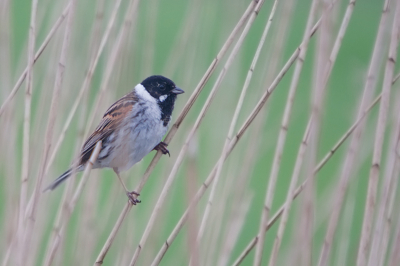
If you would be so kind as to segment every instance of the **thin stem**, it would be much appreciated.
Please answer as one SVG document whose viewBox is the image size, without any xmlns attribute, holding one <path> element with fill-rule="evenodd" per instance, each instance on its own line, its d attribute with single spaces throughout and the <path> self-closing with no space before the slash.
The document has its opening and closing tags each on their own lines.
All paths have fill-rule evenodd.
<svg viewBox="0 0 400 266">
<path fill-rule="evenodd" d="M 256 1 L 252 0 L 244 13 L 234 28 L 219 52 L 212 62 L 193 92 L 180 114 L 177 120 L 172 127 L 163 141 L 168 144 L 172 140 L 181 124 L 209 79 L 233 42 L 239 31 L 247 20 L 250 14 L 256 5 Z M 130 209 L 130 202 L 128 201 L 125 206 L 120 215 L 121 221 L 118 220 L 101 250 L 96 260 L 95 264 L 102 264 L 103 261 L 118 231 L 120 226 Z M 143 188 L 149 177 L 159 160 L 162 154 L 161 152 L 157 152 L 147 168 L 138 186 L 135 191 L 139 193 Z"/>
<path fill-rule="evenodd" d="M 18 264 L 22 266 L 22 262 L 27 258 L 27 253 L 25 249 L 29 246 L 25 244 L 24 237 L 25 220 L 24 214 L 27 204 L 28 183 L 29 171 L 30 131 L 31 121 L 31 106 L 33 82 L 33 75 L 34 55 L 36 35 L 36 17 L 38 0 L 32 0 L 31 15 L 30 20 L 28 48 L 27 79 L 25 94 L 24 116 L 23 139 L 22 165 L 21 182 L 19 217 L 17 237 L 19 245 L 19 252 L 21 252 L 19 257 Z"/>
<path fill-rule="evenodd" d="M 48 255 L 48 260 L 46 265 L 51 265 L 53 259 L 58 248 L 64 233 L 66 225 L 67 225 L 79 198 L 87 181 L 94 164 L 96 161 L 101 150 L 102 145 L 102 141 L 98 141 L 92 153 L 90 158 L 85 167 L 85 169 L 81 179 L 77 188 L 69 204 L 66 208 L 64 215 L 61 220 L 61 225 L 58 233 L 54 239 L 51 245 L 51 249 Z"/>
<path fill-rule="evenodd" d="M 290 58 L 286 63 L 275 79 L 263 95 L 253 110 L 234 137 L 231 141 L 229 146 L 228 155 L 232 151 L 238 142 L 259 113 L 262 108 L 273 92 L 279 83 L 298 57 L 301 48 L 297 48 Z M 164 255 L 176 237 L 179 232 L 182 228 L 187 219 L 187 215 L 190 210 L 195 207 L 213 180 L 215 176 L 217 164 L 221 163 L 220 162 L 220 158 L 210 174 L 197 193 L 189 206 L 162 247 L 151 265 L 158 265 Z"/>
<path fill-rule="evenodd" d="M 232 139 L 239 115 L 242 108 L 243 102 L 247 92 L 251 79 L 262 49 L 269 31 L 270 27 L 272 23 L 278 2 L 279 1 L 275 0 L 265 27 L 249 69 L 236 107 L 234 113 L 221 155 L 220 164 L 217 165 L 216 173 L 212 187 L 207 204 L 206 208 L 204 212 L 200 227 L 197 238 L 197 242 L 200 243 L 207 225 L 207 221 L 209 216 L 214 199 L 216 191 L 216 189 L 223 166 L 223 164 L 226 158 L 230 141 Z"/>
<path fill-rule="evenodd" d="M 59 27 L 64 20 L 69 11 L 70 7 L 71 7 L 71 3 L 69 2 L 65 8 L 60 16 L 54 24 L 43 42 L 37 51 L 34 58 L 34 62 L 32 63 L 36 63 L 36 62 L 43 52 L 52 38 Z M 28 67 L 27 67 L 20 76 L 9 95 L 3 103 L 0 108 L 0 118 L 7 106 L 13 98 L 22 84 L 26 77 L 27 77 Z"/>
<path fill-rule="evenodd" d="M 357 119 L 357 120 L 344 134 L 323 158 L 315 168 L 314 170 L 315 174 L 319 172 L 322 168 L 329 160 L 338 149 L 344 142 L 354 131 L 372 109 L 381 99 L 381 95 L 379 95 L 369 106 L 366 110 L 363 111 L 363 115 Z M 232 265 L 239 265 L 250 252 L 254 247 L 258 240 L 258 235 L 256 235 L 248 244 Z M 272 226 L 282 215 L 287 205 L 283 204 L 279 209 L 272 217 L 269 221 L 266 229 L 264 230 L 268 231 Z M 293 194 L 293 199 L 297 198 L 297 197 L 304 189 L 305 185 L 309 182 L 311 178 L 309 176 L 301 185 L 297 187 Z"/>
<path fill-rule="evenodd" d="M 122 51 L 122 46 L 126 40 L 126 38 L 135 18 L 136 13 L 139 2 L 139 0 L 131 0 L 129 6 L 126 11 L 123 26 L 120 30 L 111 50 L 111 52 L 107 62 L 106 67 L 105 73 L 102 78 L 101 86 L 90 115 L 87 121 L 86 129 L 84 134 L 85 138 L 89 136 L 90 130 L 98 110 L 102 102 L 105 95 L 106 89 L 109 88 L 109 82 L 114 69 L 118 57 Z"/>
<path fill-rule="evenodd" d="M 394 145 L 390 145 L 393 149 L 391 155 L 387 158 L 388 163 L 389 173 L 384 174 L 383 188 L 382 186 L 383 192 L 381 195 L 381 199 L 377 219 L 375 223 L 375 229 L 372 246 L 370 251 L 368 263 L 369 266 L 378 265 L 379 259 L 379 249 L 381 242 L 381 238 L 383 234 L 383 225 L 386 212 L 386 208 L 388 205 L 389 198 L 392 182 L 392 176 L 395 166 L 395 162 L 397 142 L 394 139 Z M 388 107 L 390 100 L 390 89 L 392 86 L 392 82 L 394 73 L 395 61 L 397 57 L 397 49 L 399 41 L 400 25 L 400 1 L 397 1 L 397 6 L 393 24 L 392 33 L 389 50 L 384 79 L 383 90 L 386 88 L 386 92 L 388 95 L 386 112 L 388 112 Z M 394 138 L 396 138 L 399 133 L 397 131 Z M 398 123 L 393 129 L 397 130 Z M 383 121 L 381 126 L 385 127 Z M 382 130 L 382 135 L 384 134 L 384 130 Z M 382 137 L 382 143 L 383 141 L 383 135 Z M 372 225 L 372 219 L 371 221 L 371 227 Z M 371 210 L 372 214 L 373 210 Z"/>
<path fill-rule="evenodd" d="M 68 117 L 61 132 L 51 155 L 49 161 L 48 165 L 51 165 L 54 160 L 56 154 L 57 154 L 62 142 L 63 142 L 65 135 L 71 123 L 76 111 L 85 92 L 90 86 L 94 72 L 97 66 L 100 57 L 109 38 L 112 27 L 113 28 L 116 18 L 121 2 L 121 0 L 116 0 L 111 16 L 106 29 L 102 38 L 99 48 L 95 57 L 91 63 L 88 70 L 81 88 L 75 101 L 73 105 L 70 110 Z"/>
<path fill-rule="evenodd" d="M 287 134 L 289 121 L 294 100 L 295 95 L 307 50 L 308 44 L 311 37 L 311 32 L 316 9 L 314 0 L 308 17 L 307 24 L 303 37 L 301 50 L 299 56 L 299 60 L 297 60 L 288 95 L 279 134 L 271 171 L 269 178 L 268 186 L 262 211 L 259 226 L 259 241 L 257 245 L 253 265 L 261 265 L 264 246 L 265 232 L 264 228 L 268 222 L 268 218 L 273 200 L 276 182 L 278 175 L 282 156 Z"/>
<path fill-rule="evenodd" d="M 362 230 L 360 242 L 357 259 L 357 266 L 363 266 L 367 264 L 367 259 L 369 251 L 372 226 L 374 218 L 374 214 L 380 169 L 381 156 L 385 132 L 387 117 L 390 101 L 390 94 L 394 73 L 394 68 L 397 55 L 398 38 L 399 30 L 400 2 L 397 5 L 392 31 L 390 44 L 382 90 L 382 97 L 379 111 L 375 137 L 373 157 L 370 172 L 368 186 Z M 388 2 L 385 2 L 384 13 L 389 11 L 389 6 Z"/>
<path fill-rule="evenodd" d="M 136 263 L 141 250 L 146 242 L 150 232 L 152 229 L 156 219 L 167 196 L 171 186 L 176 177 L 178 170 L 182 163 L 188 148 L 190 142 L 197 131 L 203 119 L 223 80 L 228 70 L 232 64 L 248 33 L 264 2 L 263 0 L 258 2 L 258 3 L 252 13 L 244 29 L 226 62 L 217 79 L 204 105 L 181 150 L 161 193 L 143 234 L 138 246 L 135 251 L 130 264 L 132 266 Z"/>
</svg>

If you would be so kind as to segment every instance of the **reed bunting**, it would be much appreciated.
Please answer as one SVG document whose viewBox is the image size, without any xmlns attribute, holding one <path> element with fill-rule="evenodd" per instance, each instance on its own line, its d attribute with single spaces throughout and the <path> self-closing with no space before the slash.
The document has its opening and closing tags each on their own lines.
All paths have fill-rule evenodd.
<svg viewBox="0 0 400 266">
<path fill-rule="evenodd" d="M 112 168 L 118 177 L 125 190 L 128 197 L 134 205 L 140 201 L 136 199 L 139 194 L 134 191 L 130 192 L 120 177 L 120 172 L 125 171 L 129 169 L 146 155 L 153 150 L 158 150 L 165 154 L 169 154 L 166 143 L 161 141 L 168 128 L 173 110 L 175 101 L 178 94 L 184 93 L 184 91 L 176 86 L 173 81 L 162 76 L 157 75 L 148 77 L 139 84 L 135 86 L 134 90 L 121 98 L 108 108 L 98 126 L 84 144 L 76 164 L 60 176 L 51 184 L 45 190 L 53 190 L 70 176 L 74 172 L 83 171 L 97 142 L 102 140 L 102 147 L 96 162 L 94 163 L 93 168 Z"/>
</svg>

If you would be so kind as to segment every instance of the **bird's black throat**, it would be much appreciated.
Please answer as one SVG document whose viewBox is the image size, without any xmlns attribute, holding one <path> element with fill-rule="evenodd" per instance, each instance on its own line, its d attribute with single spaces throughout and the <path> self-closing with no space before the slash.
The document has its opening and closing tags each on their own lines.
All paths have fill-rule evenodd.
<svg viewBox="0 0 400 266">
<path fill-rule="evenodd" d="M 170 94 L 163 102 L 159 101 L 158 100 L 158 104 L 161 110 L 161 120 L 163 121 L 163 125 L 166 127 L 171 119 L 171 115 L 173 111 L 174 107 L 174 105 L 177 95 L 175 94 Z"/>
</svg>

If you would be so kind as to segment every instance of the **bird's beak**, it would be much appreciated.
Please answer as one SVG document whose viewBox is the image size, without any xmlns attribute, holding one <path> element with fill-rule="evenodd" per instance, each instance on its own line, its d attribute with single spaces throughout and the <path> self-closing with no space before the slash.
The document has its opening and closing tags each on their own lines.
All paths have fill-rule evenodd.
<svg viewBox="0 0 400 266">
<path fill-rule="evenodd" d="M 175 87 L 171 92 L 175 94 L 181 94 L 185 92 L 181 89 L 177 87 Z"/>
</svg>

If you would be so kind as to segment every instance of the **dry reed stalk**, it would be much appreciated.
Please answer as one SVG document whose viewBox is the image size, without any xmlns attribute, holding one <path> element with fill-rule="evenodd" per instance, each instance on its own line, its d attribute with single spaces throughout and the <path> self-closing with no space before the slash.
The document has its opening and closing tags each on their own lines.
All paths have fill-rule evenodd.
<svg viewBox="0 0 400 266">
<path fill-rule="evenodd" d="M 263 32 L 249 69 L 237 104 L 232 119 L 225 142 L 222 152 L 220 156 L 219 164 L 217 166 L 216 172 L 207 204 L 203 216 L 197 238 L 197 242 L 200 243 L 207 225 L 208 218 L 212 207 L 215 195 L 217 186 L 221 173 L 227 154 L 230 142 L 233 136 L 234 132 L 240 112 L 241 111 L 244 99 L 247 93 L 248 88 L 252 78 L 253 73 L 259 58 L 262 49 L 269 31 L 270 27 L 272 23 L 278 2 L 279 1 L 275 0 L 273 5 L 268 19 Z"/>
<path fill-rule="evenodd" d="M 388 263 L 387 265 L 392 266 L 398 266 L 398 262 L 400 261 L 400 214 L 396 225 L 396 232 L 394 235 L 393 245 L 392 248 Z"/>
<path fill-rule="evenodd" d="M 354 133 L 348 148 L 346 156 L 342 170 L 341 176 L 338 184 L 337 191 L 333 208 L 330 218 L 325 238 L 321 252 L 319 261 L 319 265 L 326 265 L 328 261 L 331 247 L 336 231 L 337 225 L 339 221 L 341 211 L 343 203 L 345 199 L 350 178 L 354 172 L 353 168 L 354 166 L 354 160 L 356 159 L 356 155 L 358 151 L 363 131 L 364 131 L 365 123 L 358 126 Z M 367 86 L 364 89 L 362 100 L 360 105 L 358 117 L 362 116 L 362 110 L 364 110 L 367 102 L 369 102 L 373 92 L 367 89 L 372 89 Z"/>
<path fill-rule="evenodd" d="M 169 143 L 175 135 L 177 130 L 196 100 L 210 77 L 222 59 L 242 27 L 247 20 L 250 14 L 254 8 L 257 2 L 256 0 L 252 0 L 244 13 L 234 28 L 219 52 L 212 62 L 185 105 L 179 116 L 168 133 L 164 140 L 165 143 Z M 94 265 L 101 265 L 109 249 L 113 242 L 114 238 L 127 214 L 132 207 L 129 201 L 128 201 L 121 213 L 108 238 L 98 256 Z M 147 168 L 138 186 L 135 190 L 139 193 L 143 188 L 155 166 L 158 162 L 161 156 L 161 152 L 157 152 Z"/>
<path fill-rule="evenodd" d="M 88 162 L 85 167 L 85 169 L 79 184 L 71 200 L 65 210 L 65 215 L 62 219 L 64 223 L 60 223 L 61 225 L 57 237 L 53 241 L 51 245 L 51 249 L 46 259 L 45 265 L 51 265 L 53 259 L 61 241 L 66 226 L 70 218 L 80 196 L 87 181 L 93 166 L 101 150 L 102 145 L 102 141 L 98 141 L 94 149 Z"/>
<path fill-rule="evenodd" d="M 324 166 L 338 149 L 344 142 L 354 131 L 372 109 L 381 99 L 381 95 L 379 95 L 369 106 L 366 110 L 363 111 L 363 115 L 357 119 L 357 120 L 344 134 L 329 151 L 323 158 L 315 168 L 314 171 L 316 173 Z M 248 244 L 239 256 L 235 261 L 233 265 L 239 265 L 254 247 L 258 240 L 258 236 L 255 236 Z M 283 204 L 279 209 L 272 217 L 269 222 L 266 230 L 269 230 L 272 226 L 282 215 L 286 206 Z M 297 187 L 293 194 L 293 199 L 297 198 L 298 195 L 303 191 L 305 186 L 311 178 L 309 176 L 301 185 Z"/>
<path fill-rule="evenodd" d="M 253 265 L 261 265 L 262 259 L 262 254 L 264 249 L 265 229 L 268 222 L 269 214 L 273 200 L 276 182 L 278 176 L 283 149 L 285 144 L 289 121 L 296 91 L 298 84 L 305 57 L 307 51 L 308 43 L 311 37 L 310 33 L 311 33 L 316 8 L 315 1 L 313 1 L 308 19 L 300 50 L 299 58 L 296 62 L 295 68 L 291 83 L 280 129 L 279 133 L 270 175 L 269 178 L 265 200 L 261 215 L 259 226 L 259 240 L 256 249 Z"/>
<path fill-rule="evenodd" d="M 56 71 L 56 75 L 53 93 L 51 102 L 50 106 L 49 115 L 47 126 L 45 132 L 45 139 L 43 152 L 41 160 L 41 164 L 36 182 L 33 198 L 33 204 L 29 217 L 30 219 L 35 220 L 37 204 L 40 194 L 40 190 L 45 171 L 50 150 L 52 143 L 53 134 L 56 117 L 58 109 L 59 102 L 59 98 L 61 91 L 68 54 L 68 50 L 70 39 L 71 30 L 73 21 L 75 1 L 71 0 L 71 6 L 68 15 L 62 46 L 59 60 Z"/>
<path fill-rule="evenodd" d="M 393 207 L 395 202 L 397 191 L 398 182 L 398 178 L 393 178 L 394 177 L 398 177 L 400 172 L 400 156 L 399 158 L 400 150 L 400 145 L 399 147 L 400 139 L 400 134 L 397 139 L 398 143 L 396 151 L 396 159 L 394 169 L 392 175 L 393 175 L 389 199 L 388 208 L 387 212 L 385 215 L 385 219 L 384 230 L 382 238 L 382 242 L 381 247 L 379 252 L 380 256 L 380 260 L 378 265 L 384 265 L 385 260 L 387 252 L 390 235 L 390 231 L 392 223 Z"/>
<path fill-rule="evenodd" d="M 370 246 L 370 240 L 375 208 L 377 191 L 379 179 L 381 157 L 387 117 L 390 101 L 390 94 L 394 73 L 394 68 L 397 55 L 397 49 L 399 37 L 399 29 L 400 19 L 397 18 L 400 16 L 400 1 L 398 1 L 392 30 L 389 50 L 382 90 L 382 97 L 379 112 L 376 130 L 373 157 L 370 172 L 368 186 L 362 230 L 357 260 L 357 266 L 365 266 L 367 262 L 367 258 Z M 389 12 L 389 4 L 384 6 L 384 12 Z"/>
<path fill-rule="evenodd" d="M 259 0 L 252 0 L 246 10 L 241 17 L 215 58 L 213 60 L 205 73 L 185 105 L 179 116 L 175 122 L 172 126 L 164 140 L 164 142 L 168 144 L 172 139 L 175 135 L 178 129 L 199 95 L 218 65 L 225 54 L 228 50 L 241 29 L 255 7 L 258 1 Z M 152 160 L 140 182 L 140 183 L 135 191 L 141 191 L 143 187 L 155 166 L 158 162 L 161 156 L 161 152 L 157 152 L 157 153 Z"/>
<path fill-rule="evenodd" d="M 190 144 L 188 150 L 188 168 L 187 172 L 186 193 L 187 202 L 190 202 L 191 195 L 193 195 L 196 191 L 195 185 L 198 179 L 197 172 L 198 174 L 197 163 L 198 143 L 196 135 L 193 140 Z M 190 256 L 190 264 L 194 266 L 200 266 L 199 246 L 196 240 L 198 230 L 197 215 L 196 209 L 194 209 L 189 213 L 188 222 L 188 226 L 187 243 L 189 248 Z"/>
<path fill-rule="evenodd" d="M 398 158 L 400 135 L 400 117 L 396 116 L 398 118 L 392 131 L 391 142 L 387 165 L 385 170 L 384 181 L 381 190 L 381 196 L 376 224 L 375 227 L 369 261 L 369 265 L 384 265 L 384 261 L 386 256 L 388 241 L 389 243 L 389 237 L 393 204 L 396 196 L 399 170 Z M 399 96 L 396 102 L 398 104 Z M 398 109 L 395 114 L 398 114 Z M 382 214 L 382 217 L 378 216 Z"/>
<path fill-rule="evenodd" d="M 113 28 L 116 18 L 121 2 L 121 0 L 117 0 L 112 11 L 110 18 L 105 31 L 101 40 L 100 45 L 94 58 L 91 62 L 83 83 L 81 88 L 75 101 L 70 110 L 69 114 L 57 141 L 52 153 L 49 159 L 48 165 L 50 166 L 54 160 L 57 153 L 64 139 L 66 133 L 71 123 L 76 111 L 85 92 L 89 89 L 92 79 L 95 70 L 97 66 L 97 64 L 106 44 L 110 35 L 111 29 Z"/>
<path fill-rule="evenodd" d="M 58 236 L 62 225 L 63 218 L 67 214 L 65 213 L 69 206 L 69 202 L 73 195 L 76 173 L 73 173 L 68 181 L 62 195 L 61 200 L 57 209 L 56 219 L 54 221 L 52 228 L 52 232 L 47 242 L 47 246 L 44 258 L 44 265 L 48 265 L 53 260 L 50 256 L 51 251 L 52 247 L 51 245 Z M 93 54 L 90 56 L 93 58 L 98 47 L 99 38 L 100 34 L 100 26 L 103 18 L 103 14 L 104 10 L 103 1 L 98 1 L 96 11 L 96 17 L 92 31 L 93 33 L 91 37 L 91 47 L 93 47 Z M 84 128 L 86 124 L 87 102 L 87 93 L 85 93 L 83 97 L 84 104 L 81 106 L 80 115 L 79 128 L 80 128 L 77 141 L 75 143 L 77 144 L 73 153 L 73 158 L 76 158 L 79 154 L 83 140 Z M 46 169 L 45 176 L 48 172 L 51 164 L 50 160 Z"/>
<path fill-rule="evenodd" d="M 251 14 L 243 31 L 233 49 L 219 75 L 200 113 L 197 118 L 195 123 L 188 135 L 187 139 L 183 145 L 176 161 L 171 171 L 155 206 L 139 244 L 133 255 L 130 265 L 135 265 L 141 250 L 147 240 L 149 234 L 152 229 L 157 216 L 166 198 L 179 169 L 182 163 L 188 148 L 190 142 L 197 131 L 203 119 L 223 80 L 226 74 L 242 45 L 244 40 L 253 24 L 264 2 L 265 1 L 261 0 L 257 4 Z"/>
<path fill-rule="evenodd" d="M 23 135 L 22 165 L 20 199 L 19 214 L 17 234 L 18 249 L 20 252 L 16 259 L 18 265 L 23 265 L 23 262 L 26 257 L 25 247 L 27 247 L 24 235 L 28 228 L 25 228 L 26 224 L 24 215 L 24 211 L 27 205 L 28 184 L 29 170 L 29 158 L 30 136 L 31 112 L 31 106 L 33 83 L 33 72 L 34 56 L 36 33 L 36 17 L 38 0 L 32 0 L 31 13 L 29 31 L 28 46 L 27 79 L 25 94 L 24 116 Z"/>
<path fill-rule="evenodd" d="M 4 170 L 5 178 L 3 182 L 8 185 L 3 194 L 5 207 L 4 218 L 5 216 L 3 231 L 1 238 L 7 240 L 1 245 L 0 250 L 3 250 L 0 256 L 7 260 L 6 256 L 11 251 L 10 247 L 14 241 L 12 239 L 12 235 L 14 235 L 18 224 L 15 219 L 16 218 L 19 202 L 19 194 L 14 192 L 19 188 L 20 184 L 15 172 L 17 164 L 16 161 L 15 154 L 2 152 L 0 155 L 0 162 Z M 0 2 L 0 15 L 1 19 L 0 28 L 0 77 L 1 83 L 0 88 L 0 92 L 2 99 L 5 99 L 11 87 L 11 45 L 9 41 L 11 38 L 10 17 L 11 19 L 11 9 L 10 0 Z M 4 151 L 12 151 L 16 145 L 16 138 L 17 134 L 16 127 L 15 105 L 11 105 L 7 110 L 3 119 L 2 129 L 0 135 L 0 145 Z"/>
<path fill-rule="evenodd" d="M 257 152 L 260 148 L 256 141 L 250 141 L 247 154 L 244 156 L 245 160 L 241 166 L 241 170 L 239 176 L 239 180 L 235 181 L 231 178 L 227 178 L 227 183 L 231 182 L 234 187 L 233 190 L 227 191 L 232 195 L 234 195 L 229 201 L 233 207 L 230 216 L 228 220 L 233 221 L 240 219 L 239 209 L 236 207 L 243 204 L 242 199 L 247 193 L 241 188 L 245 187 L 248 182 L 248 178 L 251 174 L 255 164 L 258 152 Z M 272 38 L 275 40 L 268 63 L 268 69 L 265 80 L 269 83 L 276 74 L 279 61 L 281 60 L 283 48 L 287 40 L 289 22 L 290 22 L 295 5 L 293 1 L 287 1 L 282 6 L 283 10 L 276 17 L 280 19 L 277 23 L 278 27 L 276 31 L 277 36 Z M 225 233 L 224 242 L 221 248 L 221 253 L 219 257 L 217 265 L 227 265 L 233 249 L 237 242 L 235 241 L 239 235 L 241 229 L 244 224 L 239 225 L 237 222 L 233 222 L 232 226 L 228 227 Z M 263 128 L 267 122 L 266 115 L 269 111 L 265 111 L 258 116 L 260 116 L 253 127 L 253 135 L 248 139 L 259 139 Z"/>
<path fill-rule="evenodd" d="M 385 168 L 385 172 L 383 176 L 383 183 L 381 189 L 379 206 L 377 211 L 377 215 L 373 235 L 371 248 L 368 261 L 368 265 L 373 266 L 379 264 L 381 248 L 382 239 L 384 234 L 384 229 L 388 215 L 388 210 L 390 203 L 391 196 L 395 188 L 393 185 L 394 179 L 398 179 L 394 174 L 396 171 L 397 154 L 399 146 L 400 126 L 400 116 L 398 116 L 399 111 L 395 108 L 394 116 L 397 117 L 393 127 L 390 139 L 390 143 L 388 151 L 387 162 Z M 399 107 L 399 97 L 396 97 L 395 105 Z"/>
<path fill-rule="evenodd" d="M 330 38 L 332 34 L 331 15 L 331 10 L 327 1 L 322 2 L 322 19 L 321 28 L 315 52 L 316 57 L 314 67 L 316 68 L 314 72 L 314 84 L 311 93 L 311 112 L 312 122 L 310 128 L 309 147 L 306 153 L 306 159 L 307 163 L 305 167 L 305 172 L 306 176 L 310 176 L 311 180 L 306 184 L 300 209 L 300 224 L 297 235 L 300 245 L 298 249 L 300 262 L 299 265 L 311 265 L 313 253 L 313 238 L 315 229 L 315 186 L 314 182 L 316 174 L 314 170 L 317 163 L 317 154 L 320 136 L 323 104 L 325 99 L 325 89 L 329 73 L 326 73 L 329 61 L 329 48 Z"/>
<path fill-rule="evenodd" d="M 36 62 L 50 41 L 61 24 L 64 20 L 66 16 L 69 11 L 70 5 L 70 1 L 65 8 L 60 16 L 54 24 L 43 42 L 36 53 L 34 57 L 33 65 L 35 62 L 36 64 Z M 26 77 L 27 77 L 28 67 L 27 67 L 21 75 L 17 81 L 9 95 L 3 103 L 0 108 L 0 118 L 7 106 L 13 98 L 22 84 Z"/>
<path fill-rule="evenodd" d="M 339 245 L 338 252 L 336 256 L 336 263 L 332 265 L 341 266 L 346 265 L 347 260 L 350 247 L 350 240 L 349 236 L 351 232 L 351 226 L 353 222 L 355 207 L 355 200 L 356 190 L 353 188 L 357 187 L 353 184 L 349 190 L 349 192 L 347 202 L 344 207 L 343 214 L 343 223 L 341 231 L 339 237 Z"/>
<path fill-rule="evenodd" d="M 310 118 L 302 140 L 299 148 L 292 175 L 290 184 L 285 202 L 285 208 L 283 212 L 281 222 L 280 222 L 277 234 L 275 238 L 274 245 L 271 254 L 269 265 L 275 265 L 276 263 L 280 246 L 287 222 L 289 215 L 290 210 L 293 199 L 293 195 L 300 175 L 300 172 L 303 162 L 307 146 L 308 146 L 309 133 L 312 121 L 312 118 Z M 258 241 L 258 235 L 257 236 L 257 243 Z"/>
<path fill-rule="evenodd" d="M 287 206 L 284 211 L 283 216 L 280 223 L 272 252 L 270 259 L 270 265 L 275 265 L 277 260 L 278 251 L 280 246 L 287 221 L 292 200 L 292 196 L 296 185 L 297 184 L 301 166 L 305 151 L 306 145 L 306 133 L 298 153 L 298 159 L 296 159 L 295 170 L 293 172 L 292 180 L 287 194 L 285 206 Z M 333 66 L 336 60 L 337 54 L 341 45 L 341 42 L 343 38 L 347 28 L 352 12 L 354 5 L 354 1 L 350 1 L 344 17 L 337 37 L 328 61 L 325 67 L 325 73 L 323 77 L 322 86 L 326 87 Z M 298 165 L 297 160 L 301 160 Z M 311 118 L 310 121 L 311 124 Z"/>
<path fill-rule="evenodd" d="M 109 86 L 110 79 L 114 69 L 118 57 L 122 51 L 121 47 L 126 40 L 126 38 L 135 18 L 136 13 L 139 2 L 139 0 L 131 0 L 129 5 L 126 11 L 124 20 L 123 25 L 120 30 L 118 34 L 117 38 L 112 47 L 110 55 L 107 60 L 105 73 L 102 77 L 101 86 L 96 99 L 93 106 L 91 113 L 87 122 L 86 129 L 84 134 L 85 138 L 89 136 L 91 128 L 100 106 L 103 102 L 106 90 Z"/>
<path fill-rule="evenodd" d="M 283 77 L 287 72 L 298 57 L 301 48 L 297 48 L 290 58 L 286 63 L 277 76 L 256 105 L 253 110 L 234 137 L 231 141 L 228 152 L 228 155 L 232 151 L 245 132 L 258 114 L 264 105 Z M 211 172 L 200 188 L 187 209 L 164 244 L 157 255 L 152 265 L 157 265 L 160 261 L 179 232 L 182 228 L 187 219 L 187 214 L 190 209 L 197 205 L 197 204 L 213 180 L 216 172 L 216 168 L 218 163 L 220 163 L 218 159 L 218 161 Z M 315 30 L 318 28 L 316 26 Z"/>
</svg>

